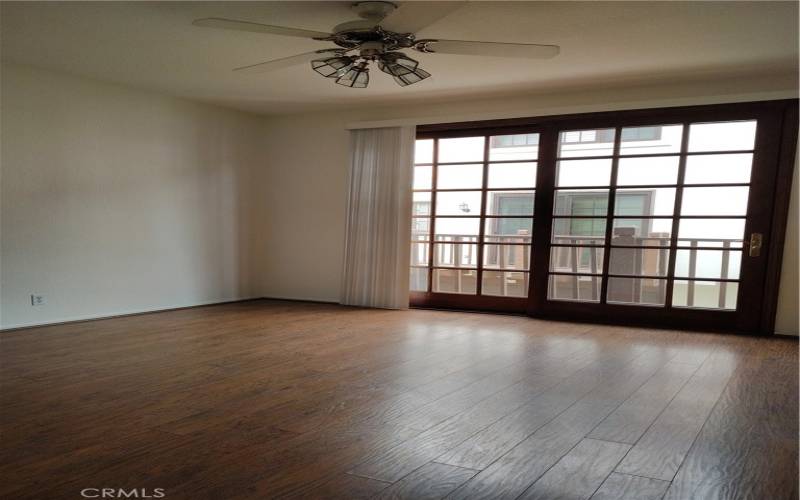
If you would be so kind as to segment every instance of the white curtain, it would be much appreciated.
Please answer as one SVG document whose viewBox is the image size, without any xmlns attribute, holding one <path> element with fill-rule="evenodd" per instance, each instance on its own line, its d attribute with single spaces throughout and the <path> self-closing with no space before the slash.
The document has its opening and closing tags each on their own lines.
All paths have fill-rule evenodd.
<svg viewBox="0 0 800 500">
<path fill-rule="evenodd" d="M 409 272 L 412 194 L 413 154 L 415 135 L 414 126 L 351 130 L 350 172 L 343 274 L 342 304 L 397 309 L 407 308 L 409 297 Z"/>
</svg>

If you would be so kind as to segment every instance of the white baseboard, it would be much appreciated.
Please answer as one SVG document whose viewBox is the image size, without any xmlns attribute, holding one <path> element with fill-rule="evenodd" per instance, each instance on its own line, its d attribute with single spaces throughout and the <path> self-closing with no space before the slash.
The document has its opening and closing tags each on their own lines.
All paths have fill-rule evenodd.
<svg viewBox="0 0 800 500">
<path fill-rule="evenodd" d="M 301 302 L 307 302 L 329 304 L 339 304 L 339 300 L 332 300 L 329 298 L 300 297 L 292 296 L 280 296 L 271 295 L 259 297 L 268 300 L 281 300 Z"/>
<path fill-rule="evenodd" d="M 0 326 L 0 332 L 31 328 L 52 325 L 105 319 L 174 310 L 213 305 L 239 302 L 262 299 L 264 297 L 256 296 L 249 297 L 227 298 L 208 301 L 204 301 L 164 307 L 119 311 L 89 315 L 83 315 L 59 318 L 43 322 L 23 323 Z"/>
</svg>

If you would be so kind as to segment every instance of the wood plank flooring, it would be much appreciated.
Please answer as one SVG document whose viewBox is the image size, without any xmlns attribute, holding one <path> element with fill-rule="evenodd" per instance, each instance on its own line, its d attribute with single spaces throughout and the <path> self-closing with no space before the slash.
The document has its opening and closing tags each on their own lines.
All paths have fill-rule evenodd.
<svg viewBox="0 0 800 500">
<path fill-rule="evenodd" d="M 331 305 L 262 300 L 12 331 L 0 333 L 1 498 L 79 499 L 84 488 L 138 489 L 140 496 L 161 487 L 171 499 L 333 498 L 432 499 L 686 499 L 747 498 L 794 499 L 798 498 L 798 342 L 792 338 L 764 338 L 541 321 L 523 317 L 420 310 L 402 311 L 369 310 Z"/>
</svg>

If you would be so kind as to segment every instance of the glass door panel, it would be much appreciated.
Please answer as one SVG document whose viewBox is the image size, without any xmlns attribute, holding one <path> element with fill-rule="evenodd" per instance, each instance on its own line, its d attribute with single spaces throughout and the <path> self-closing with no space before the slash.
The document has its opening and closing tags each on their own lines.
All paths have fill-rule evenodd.
<svg viewBox="0 0 800 500">
<path fill-rule="evenodd" d="M 551 258 L 558 264 L 549 267 L 548 301 L 582 301 L 652 307 L 672 307 L 728 310 L 735 307 L 736 299 L 730 295 L 731 290 L 737 289 L 750 187 L 750 166 L 746 162 L 752 160 L 756 129 L 754 121 L 624 127 L 559 131 L 558 139 L 552 225 L 553 229 Z M 600 247 L 611 252 L 607 263 L 593 256 Z"/>
<path fill-rule="evenodd" d="M 546 135 L 553 155 L 543 160 L 540 169 L 552 164 L 552 199 L 547 222 L 536 222 L 551 229 L 547 241 L 536 240 L 535 248 L 550 248 L 544 255 L 550 261 L 534 267 L 548 271 L 547 285 L 534 285 L 529 312 L 536 314 L 597 318 L 634 319 L 655 323 L 744 330 L 757 327 L 758 319 L 754 314 L 766 265 L 757 248 L 752 254 L 750 233 L 764 233 L 771 225 L 771 213 L 760 206 L 768 199 L 777 166 L 776 151 L 758 145 L 771 135 L 766 129 L 773 121 L 750 118 L 714 121 L 684 120 L 674 123 L 587 128 L 562 126 Z M 760 162 L 762 171 L 753 167 Z M 750 294 L 754 300 L 742 298 Z"/>
<path fill-rule="evenodd" d="M 535 195 L 539 153 L 539 133 L 532 132 L 523 134 L 497 135 L 486 134 L 467 137 L 426 139 L 418 140 L 415 168 L 411 275 L 412 281 L 412 302 L 430 304 L 450 296 L 459 296 L 473 307 L 490 307 L 500 305 L 501 309 L 524 311 L 529 288 Z"/>
</svg>

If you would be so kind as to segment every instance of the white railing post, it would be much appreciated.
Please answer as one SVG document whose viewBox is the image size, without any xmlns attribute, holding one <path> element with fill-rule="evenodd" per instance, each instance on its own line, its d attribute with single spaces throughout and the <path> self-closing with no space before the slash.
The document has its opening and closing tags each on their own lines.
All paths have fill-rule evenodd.
<svg viewBox="0 0 800 500">
<path fill-rule="evenodd" d="M 690 307 L 694 306 L 695 290 L 695 286 L 696 282 L 691 278 L 696 278 L 697 256 L 697 252 L 696 248 L 698 244 L 698 240 L 691 240 L 690 247 L 692 247 L 690 251 L 688 267 L 688 274 L 690 278 L 687 285 L 687 307 Z"/>
<path fill-rule="evenodd" d="M 726 240 L 723 244 L 723 251 L 721 261 L 720 279 L 728 279 L 728 274 L 730 247 L 730 242 Z M 725 308 L 728 281 L 721 281 L 718 299 L 718 306 L 721 310 Z"/>
<path fill-rule="evenodd" d="M 570 269 L 572 273 L 578 273 L 578 246 L 572 246 L 568 248 L 570 248 L 571 263 Z M 579 290 L 579 278 L 577 274 L 573 274 L 572 279 L 573 283 L 573 287 L 572 296 L 573 299 L 579 299 L 580 295 Z M 577 240 L 573 239 L 569 241 L 574 245 L 577 245 Z"/>
</svg>

